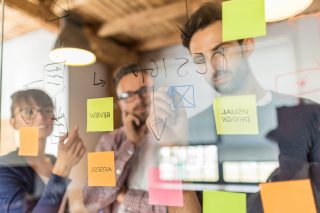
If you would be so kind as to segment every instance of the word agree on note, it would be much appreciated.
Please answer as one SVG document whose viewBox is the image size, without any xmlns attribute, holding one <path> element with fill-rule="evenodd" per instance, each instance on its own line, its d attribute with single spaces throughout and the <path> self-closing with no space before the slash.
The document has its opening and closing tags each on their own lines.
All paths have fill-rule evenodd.
<svg viewBox="0 0 320 213">
<path fill-rule="evenodd" d="M 114 153 L 115 152 L 112 151 L 108 152 L 94 152 L 88 153 L 88 186 L 116 186 L 115 168 L 114 159 Z"/>
</svg>

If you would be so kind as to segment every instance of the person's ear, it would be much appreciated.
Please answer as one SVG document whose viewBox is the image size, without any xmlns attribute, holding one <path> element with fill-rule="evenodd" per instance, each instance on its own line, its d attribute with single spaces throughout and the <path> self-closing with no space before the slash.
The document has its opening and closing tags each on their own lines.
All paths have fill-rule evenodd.
<svg viewBox="0 0 320 213">
<path fill-rule="evenodd" d="M 124 105 L 123 101 L 119 100 L 117 100 L 117 103 L 121 111 L 125 110 L 124 109 Z"/>
<path fill-rule="evenodd" d="M 10 121 L 11 126 L 15 129 L 16 129 L 15 123 L 16 125 L 15 120 L 16 119 L 12 118 L 11 117 Z"/>
<path fill-rule="evenodd" d="M 242 42 L 242 46 L 244 55 L 247 57 L 249 57 L 252 53 L 254 51 L 255 43 L 255 39 L 253 38 L 246 38 L 248 39 L 244 39 Z"/>
</svg>

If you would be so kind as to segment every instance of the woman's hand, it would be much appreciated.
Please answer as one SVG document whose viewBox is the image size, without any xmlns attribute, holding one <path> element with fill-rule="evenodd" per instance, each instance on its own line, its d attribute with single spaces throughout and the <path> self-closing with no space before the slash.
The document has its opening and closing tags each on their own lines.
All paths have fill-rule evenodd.
<svg viewBox="0 0 320 213">
<path fill-rule="evenodd" d="M 75 127 L 70 133 L 68 138 L 68 134 L 63 135 L 65 136 L 60 137 L 60 141 L 58 147 L 58 154 L 57 159 L 52 172 L 53 173 L 59 176 L 64 177 L 68 177 L 73 166 L 77 164 L 85 153 L 86 149 L 81 138 L 79 136 L 78 131 L 79 127 Z M 67 139 L 67 143 L 64 143 L 65 139 Z"/>
</svg>

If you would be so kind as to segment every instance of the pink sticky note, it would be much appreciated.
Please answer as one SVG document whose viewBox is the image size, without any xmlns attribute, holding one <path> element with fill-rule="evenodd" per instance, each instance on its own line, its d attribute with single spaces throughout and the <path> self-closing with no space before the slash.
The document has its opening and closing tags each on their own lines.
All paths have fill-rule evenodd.
<svg viewBox="0 0 320 213">
<path fill-rule="evenodd" d="M 160 179 L 160 173 L 159 168 L 150 168 L 149 173 L 148 179 L 149 181 L 149 204 L 155 205 L 174 206 L 183 206 L 183 201 L 182 182 L 180 181 L 165 181 Z"/>
</svg>

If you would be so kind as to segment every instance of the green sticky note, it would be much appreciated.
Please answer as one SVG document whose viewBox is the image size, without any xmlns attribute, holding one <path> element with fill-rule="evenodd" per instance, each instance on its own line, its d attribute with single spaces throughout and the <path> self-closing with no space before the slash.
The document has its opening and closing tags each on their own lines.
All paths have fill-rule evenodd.
<svg viewBox="0 0 320 213">
<path fill-rule="evenodd" d="M 223 2 L 222 7 L 222 19 L 223 41 L 228 41 L 267 35 L 266 34 L 265 7 L 264 0 L 233 0 L 229 1 Z"/>
<path fill-rule="evenodd" d="M 244 95 L 242 96 L 231 96 L 215 97 L 213 104 L 214 117 L 215 115 L 216 130 L 218 135 L 233 134 L 242 134 L 240 135 L 247 134 L 252 135 L 259 134 L 258 121 L 257 115 L 256 96 L 254 95 Z"/>
<path fill-rule="evenodd" d="M 114 129 L 113 101 L 113 97 L 107 97 L 109 98 L 88 99 L 87 102 L 87 132 L 108 131 L 113 131 Z"/>
<path fill-rule="evenodd" d="M 204 191 L 203 194 L 203 213 L 246 213 L 246 194 L 242 193 L 225 192 L 221 191 Z"/>
</svg>

